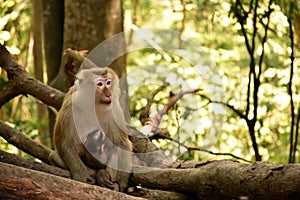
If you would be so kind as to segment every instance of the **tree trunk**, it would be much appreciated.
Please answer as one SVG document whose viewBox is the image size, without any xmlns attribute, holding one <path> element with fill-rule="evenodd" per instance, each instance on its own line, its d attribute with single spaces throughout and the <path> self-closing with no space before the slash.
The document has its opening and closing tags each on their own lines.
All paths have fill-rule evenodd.
<svg viewBox="0 0 300 200">
<path fill-rule="evenodd" d="M 61 61 L 62 54 L 63 36 L 64 11 L 64 1 L 58 0 L 49 0 L 45 1 L 39 1 L 43 3 L 43 13 L 44 19 L 43 17 L 44 31 L 44 47 L 46 64 L 47 74 L 47 83 L 50 84 L 57 74 L 59 70 Z M 48 129 L 50 133 L 50 138 L 52 138 L 52 134 L 56 115 L 49 107 L 48 112 L 49 118 Z"/>
<path fill-rule="evenodd" d="M 34 70 L 35 78 L 40 81 L 44 83 L 44 79 L 43 77 L 44 73 L 43 64 L 43 39 L 42 35 L 43 29 L 43 2 L 39 0 L 34 0 L 33 5 L 33 38 L 34 42 L 33 46 L 34 66 Z M 38 125 L 39 136 L 39 140 L 42 144 L 47 145 L 49 144 L 49 139 L 50 137 L 48 127 L 46 123 L 45 124 L 46 119 L 48 119 L 47 107 L 39 102 L 36 103 L 37 107 L 37 115 L 39 120 Z"/>
<path fill-rule="evenodd" d="M 64 11 L 64 1 L 56 0 L 48 0 L 43 2 L 43 11 L 44 19 L 43 17 L 44 31 L 44 42 L 45 56 L 47 68 L 47 72 L 48 84 L 54 79 L 59 70 L 61 61 L 62 54 L 63 36 Z"/>
<path fill-rule="evenodd" d="M 64 32 L 64 40 L 63 49 L 71 48 L 77 50 L 88 50 L 90 51 L 103 41 L 116 34 L 123 32 L 123 21 L 121 0 L 113 0 L 109 1 L 103 0 L 91 0 L 87 1 L 81 0 L 66 0 L 64 5 L 65 9 Z M 65 70 L 64 65 L 65 61 L 62 59 L 60 70 L 58 74 L 52 82 L 51 85 L 65 92 L 73 83 L 69 81 L 68 75 Z M 119 76 L 123 75 L 125 72 L 125 57 L 123 56 L 114 62 L 112 66 L 116 71 Z M 116 44 L 118 48 L 110 49 L 111 51 L 115 51 L 120 48 L 125 48 L 125 43 L 123 44 Z M 77 73 L 77 68 L 73 70 Z M 101 63 L 105 63 L 104 59 Z"/>
</svg>

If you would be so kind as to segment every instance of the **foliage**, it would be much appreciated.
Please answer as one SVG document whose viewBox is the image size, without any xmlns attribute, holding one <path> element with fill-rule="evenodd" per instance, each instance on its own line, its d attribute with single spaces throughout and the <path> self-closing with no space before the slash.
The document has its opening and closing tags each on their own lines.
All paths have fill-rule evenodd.
<svg viewBox="0 0 300 200">
<path fill-rule="evenodd" d="M 249 65 L 250 59 L 245 44 L 245 39 L 242 34 L 241 25 L 229 14 L 233 12 L 232 8 L 235 2 L 227 1 L 181 1 L 147 1 L 147 8 L 144 1 L 138 8 L 139 17 L 135 24 L 140 27 L 146 27 L 174 29 L 198 42 L 209 52 L 211 57 L 218 67 L 226 93 L 226 103 L 233 106 L 242 113 L 246 106 Z M 271 3 L 272 10 L 267 40 L 264 46 L 264 57 L 262 66 L 261 83 L 258 92 L 259 101 L 257 122 L 255 128 L 257 142 L 264 161 L 287 162 L 291 121 L 290 110 L 290 101 L 287 88 L 290 75 L 290 57 L 291 50 L 290 46 L 289 27 L 286 17 L 277 4 Z M 253 159 L 252 145 L 246 122 L 230 109 L 226 112 L 227 116 L 222 133 L 215 147 L 218 152 L 229 152 L 249 160 Z M 159 52 L 153 51 L 135 53 L 139 55 L 128 56 L 128 68 L 141 68 L 141 65 L 151 64 L 151 72 L 150 67 L 139 74 L 139 78 L 145 81 L 150 78 L 149 74 L 152 74 L 154 69 L 161 68 L 161 64 L 170 67 L 173 63 L 168 63 L 161 57 Z M 146 101 L 139 97 L 147 97 L 150 91 L 145 89 L 139 91 L 139 95 L 131 95 L 132 107 L 139 104 L 139 110 Z M 264 34 L 264 28 L 258 21 L 258 30 L 257 45 L 253 56 L 260 57 L 263 48 L 259 45 Z M 197 110 L 207 110 L 200 116 L 195 116 L 198 120 L 205 123 L 210 121 L 207 106 L 205 108 L 205 100 L 201 98 L 202 105 Z M 299 80 L 298 75 L 295 70 L 293 86 L 295 91 L 294 98 L 297 108 L 299 100 L 298 90 Z M 259 1 L 260 6 L 258 10 L 261 19 L 265 23 L 264 15 L 268 5 L 268 1 Z M 203 138 L 193 132 L 193 147 L 203 147 Z M 245 26 L 249 38 L 253 30 L 253 21 L 249 18 L 245 18 Z M 176 133 L 176 123 L 169 118 L 168 126 L 171 135 Z M 132 8 L 128 8 L 124 14 L 128 17 L 125 21 L 132 16 Z M 193 152 L 190 156 L 196 160 L 199 153 Z M 183 16 L 183 5 L 187 10 L 185 20 Z M 205 83 L 200 82 L 199 88 L 206 88 Z M 174 63 L 183 66 L 177 59 Z M 249 7 L 249 2 L 245 1 L 244 5 Z M 296 48 L 296 55 L 299 55 L 299 48 Z M 177 72 L 177 77 L 182 77 L 182 74 Z M 128 6 L 134 3 L 125 1 Z M 296 59 L 295 66 L 300 64 Z M 170 74 L 165 71 L 161 74 Z M 184 19 L 184 31 L 182 28 Z M 193 105 L 190 101 L 189 105 Z"/>
<path fill-rule="evenodd" d="M 11 54 L 15 56 L 19 63 L 29 70 L 30 72 L 34 69 L 31 68 L 32 64 L 32 56 L 30 47 L 32 14 L 32 6 L 29 1 L 19 0 L 8 0 L 0 3 L 0 42 L 5 45 L 6 45 Z M 30 137 L 34 139 L 38 137 L 37 126 L 41 123 L 46 123 L 46 119 L 37 119 L 35 103 L 35 99 L 31 97 L 27 99 L 25 96 L 21 96 L 14 99 L 1 108 L 1 114 L 0 119 L 5 121 L 15 128 L 25 133 Z M 26 155 L 24 153 L 11 146 L 6 144 L 2 139 L 0 142 L 0 148 L 13 152 L 17 152 L 22 155 Z M 0 67 L 0 72 L 1 76 L 0 81 L 0 90 L 2 91 L 7 85 L 6 75 Z"/>
</svg>

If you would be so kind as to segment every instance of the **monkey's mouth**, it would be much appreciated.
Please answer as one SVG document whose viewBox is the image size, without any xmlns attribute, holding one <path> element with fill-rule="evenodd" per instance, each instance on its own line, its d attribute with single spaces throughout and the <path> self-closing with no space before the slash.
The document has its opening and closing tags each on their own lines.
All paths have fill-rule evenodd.
<svg viewBox="0 0 300 200">
<path fill-rule="evenodd" d="M 111 94 L 106 94 L 105 97 L 105 101 L 104 99 L 105 103 L 110 104 L 112 99 L 111 96 Z"/>
</svg>

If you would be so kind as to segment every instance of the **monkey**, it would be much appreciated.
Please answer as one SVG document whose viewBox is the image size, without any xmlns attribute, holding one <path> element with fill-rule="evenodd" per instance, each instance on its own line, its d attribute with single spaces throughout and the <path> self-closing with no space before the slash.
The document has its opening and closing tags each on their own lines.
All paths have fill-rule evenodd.
<svg viewBox="0 0 300 200">
<path fill-rule="evenodd" d="M 132 145 L 128 137 L 128 131 L 126 125 L 125 117 L 119 102 L 120 92 L 119 83 L 119 79 L 115 72 L 109 67 L 99 68 L 83 69 L 77 74 L 75 83 L 69 90 L 65 97 L 61 108 L 58 113 L 54 129 L 53 143 L 56 151 L 62 159 L 65 166 L 61 163 L 55 163 L 66 168 L 70 171 L 72 179 L 83 182 L 91 182 L 91 176 L 89 172 L 89 168 L 97 170 L 96 179 L 98 185 L 118 191 L 125 192 L 128 186 L 128 182 L 132 166 L 131 159 Z"/>
</svg>

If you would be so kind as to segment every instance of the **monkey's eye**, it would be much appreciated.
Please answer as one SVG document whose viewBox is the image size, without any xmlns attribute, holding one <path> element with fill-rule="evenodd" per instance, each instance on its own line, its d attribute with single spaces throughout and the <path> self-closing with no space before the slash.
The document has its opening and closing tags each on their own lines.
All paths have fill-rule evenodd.
<svg viewBox="0 0 300 200">
<path fill-rule="evenodd" d="M 96 84 L 101 87 L 103 86 L 103 82 L 101 81 L 100 81 Z"/>
<path fill-rule="evenodd" d="M 109 85 L 107 86 L 111 85 L 112 80 L 111 79 L 107 79 L 109 80 L 106 80 L 106 85 Z"/>
</svg>

